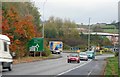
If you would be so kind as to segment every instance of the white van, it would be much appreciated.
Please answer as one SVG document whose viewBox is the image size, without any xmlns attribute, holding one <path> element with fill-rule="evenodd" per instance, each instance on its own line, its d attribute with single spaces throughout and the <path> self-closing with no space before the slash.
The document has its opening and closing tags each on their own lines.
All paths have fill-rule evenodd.
<svg viewBox="0 0 120 77">
<path fill-rule="evenodd" d="M 10 40 L 6 35 L 4 35 L 0 34 L 0 65 L 2 69 L 8 69 L 10 72 L 12 70 L 12 66 L 13 60 L 9 50 Z"/>
</svg>

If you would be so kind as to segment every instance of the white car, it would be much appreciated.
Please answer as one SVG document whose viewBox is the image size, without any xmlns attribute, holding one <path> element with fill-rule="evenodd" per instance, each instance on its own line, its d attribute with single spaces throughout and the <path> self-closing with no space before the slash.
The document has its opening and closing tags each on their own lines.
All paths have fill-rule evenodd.
<svg viewBox="0 0 120 77">
<path fill-rule="evenodd" d="M 83 60 L 88 61 L 88 57 L 86 52 L 81 52 L 79 53 L 80 59 L 81 60 Z"/>
</svg>

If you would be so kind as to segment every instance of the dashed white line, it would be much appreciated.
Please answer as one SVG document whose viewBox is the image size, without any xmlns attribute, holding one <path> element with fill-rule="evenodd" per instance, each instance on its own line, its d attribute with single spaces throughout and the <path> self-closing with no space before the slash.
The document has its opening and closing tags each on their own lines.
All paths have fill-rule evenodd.
<svg viewBox="0 0 120 77">
<path fill-rule="evenodd" d="M 90 76 L 93 71 L 97 66 L 96 64 L 95 67 L 88 73 L 88 77 L 89 77 L 89 74 Z"/>
<path fill-rule="evenodd" d="M 78 68 L 83 66 L 92 61 L 92 60 L 89 61 L 76 67 L 68 70 L 57 75 L 58 76 L 62 75 L 71 71 Z"/>
</svg>

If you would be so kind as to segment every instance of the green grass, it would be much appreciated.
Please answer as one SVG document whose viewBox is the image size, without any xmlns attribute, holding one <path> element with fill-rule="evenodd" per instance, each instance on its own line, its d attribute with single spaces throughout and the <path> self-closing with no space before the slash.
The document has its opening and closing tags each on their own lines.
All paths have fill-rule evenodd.
<svg viewBox="0 0 120 77">
<path fill-rule="evenodd" d="M 119 71 L 118 73 L 118 57 L 112 57 L 107 59 L 107 63 L 105 71 L 105 75 L 118 75 Z"/>
<path fill-rule="evenodd" d="M 115 54 L 115 53 L 110 51 L 108 52 L 102 52 L 105 54 Z"/>
<path fill-rule="evenodd" d="M 109 33 L 118 33 L 118 29 L 116 29 L 115 25 L 100 25 L 101 29 L 102 27 L 102 32 Z M 94 26 L 93 25 L 93 27 L 94 27 Z"/>
<path fill-rule="evenodd" d="M 108 51 L 110 52 L 102 52 L 102 54 L 113 54 L 115 53 Z M 96 55 L 100 55 L 100 52 L 96 52 Z"/>
<path fill-rule="evenodd" d="M 108 33 L 118 33 L 118 29 L 103 29 L 103 32 Z"/>
<path fill-rule="evenodd" d="M 118 33 L 118 29 L 114 29 L 116 28 L 115 25 L 107 25 L 103 26 L 99 26 L 103 29 L 103 32 L 108 33 Z"/>
<path fill-rule="evenodd" d="M 114 30 L 115 26 L 116 25 L 103 25 L 99 27 L 104 28 L 113 28 Z"/>
<path fill-rule="evenodd" d="M 48 59 L 53 57 L 53 55 L 49 55 L 48 57 L 42 56 L 43 57 L 38 56 L 34 57 L 29 56 L 16 59 L 14 59 L 13 64 L 25 63 L 30 62 L 43 60 Z"/>
</svg>

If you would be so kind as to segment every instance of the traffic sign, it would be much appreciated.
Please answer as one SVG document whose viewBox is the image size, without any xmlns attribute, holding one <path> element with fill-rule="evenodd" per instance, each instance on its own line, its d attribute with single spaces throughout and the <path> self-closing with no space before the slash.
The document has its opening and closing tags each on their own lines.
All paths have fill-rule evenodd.
<svg viewBox="0 0 120 77">
<path fill-rule="evenodd" d="M 44 39 L 42 38 L 34 38 L 30 40 L 28 44 L 29 51 L 34 51 L 39 52 L 44 51 L 44 42 L 43 44 Z"/>
<path fill-rule="evenodd" d="M 76 47 L 71 47 L 71 50 L 80 50 L 80 48 Z"/>
</svg>

